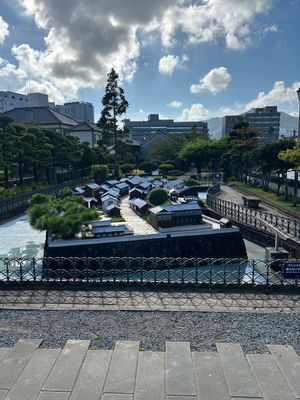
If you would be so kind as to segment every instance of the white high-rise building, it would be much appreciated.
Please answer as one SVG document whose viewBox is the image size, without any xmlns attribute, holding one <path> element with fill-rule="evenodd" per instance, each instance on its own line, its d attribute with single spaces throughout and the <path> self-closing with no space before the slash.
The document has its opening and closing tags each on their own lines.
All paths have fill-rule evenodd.
<svg viewBox="0 0 300 400">
<path fill-rule="evenodd" d="M 11 110 L 15 108 L 20 108 L 27 107 L 28 105 L 28 100 L 29 102 L 27 95 L 9 91 L 0 91 L 0 113 L 6 112 Z"/>
<path fill-rule="evenodd" d="M 0 113 L 6 112 L 16 108 L 33 107 L 48 107 L 49 105 L 48 99 L 48 95 L 40 93 L 30 93 L 27 95 L 9 91 L 0 91 Z"/>
</svg>

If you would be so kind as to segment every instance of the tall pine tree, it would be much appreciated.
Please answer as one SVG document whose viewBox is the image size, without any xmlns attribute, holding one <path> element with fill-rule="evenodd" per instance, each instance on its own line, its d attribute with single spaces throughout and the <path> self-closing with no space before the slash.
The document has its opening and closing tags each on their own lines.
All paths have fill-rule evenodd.
<svg viewBox="0 0 300 400">
<path fill-rule="evenodd" d="M 108 142 L 111 141 L 106 139 L 109 137 L 110 132 L 113 132 L 113 142 L 115 149 L 117 144 L 118 124 L 118 118 L 125 113 L 129 105 L 126 99 L 124 94 L 124 90 L 120 87 L 118 85 L 119 76 L 112 67 L 110 74 L 108 72 L 107 79 L 107 83 L 105 91 L 105 94 L 102 99 L 103 108 L 101 112 L 101 116 L 97 124 L 100 128 L 101 126 L 104 130 L 104 136 L 107 136 L 103 140 Z"/>
</svg>

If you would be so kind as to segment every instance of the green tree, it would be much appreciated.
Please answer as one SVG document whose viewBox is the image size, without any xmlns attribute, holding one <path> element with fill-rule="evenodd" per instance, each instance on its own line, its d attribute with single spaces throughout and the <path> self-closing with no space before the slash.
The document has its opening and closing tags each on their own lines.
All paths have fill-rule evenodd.
<svg viewBox="0 0 300 400">
<path fill-rule="evenodd" d="M 169 171 L 174 169 L 175 168 L 173 164 L 170 164 L 164 163 L 159 165 L 159 169 L 163 175 L 166 174 L 168 174 Z"/>
<path fill-rule="evenodd" d="M 113 132 L 113 142 L 115 149 L 117 145 L 118 123 L 118 118 L 122 116 L 126 111 L 129 105 L 125 97 L 124 91 L 119 85 L 119 76 L 112 67 L 110 72 L 107 76 L 107 83 L 104 96 L 103 95 L 102 102 L 103 108 L 101 112 L 101 116 L 97 124 L 100 128 L 101 126 L 104 130 L 104 136 L 107 138 L 111 131 Z M 110 138 L 106 141 L 110 142 Z"/>
<path fill-rule="evenodd" d="M 127 163 L 125 164 L 121 164 L 120 167 L 120 171 L 121 169 L 122 174 L 126 175 L 130 173 L 135 169 L 135 165 L 133 164 Z"/>
<path fill-rule="evenodd" d="M 155 206 L 164 204 L 168 199 L 168 194 L 165 189 L 160 188 L 156 188 L 158 189 L 152 189 L 149 194 L 149 198 L 148 198 L 150 203 Z"/>
<path fill-rule="evenodd" d="M 157 163 L 153 161 L 145 161 L 139 164 L 139 169 L 143 170 L 145 173 L 149 174 L 153 171 L 157 169 Z"/>
<path fill-rule="evenodd" d="M 39 230 L 47 230 L 63 239 L 69 239 L 74 238 L 76 234 L 80 232 L 82 226 L 86 226 L 99 216 L 96 209 L 90 208 L 86 208 L 82 203 L 82 198 L 75 196 L 68 196 L 63 198 L 59 198 L 54 196 L 49 196 L 45 199 L 37 198 L 33 196 L 30 207 L 28 211 L 30 219 L 30 224 L 35 228 Z"/>
<path fill-rule="evenodd" d="M 295 145 L 292 149 L 287 149 L 279 153 L 279 159 L 289 163 L 293 164 L 294 172 L 294 187 L 293 202 L 293 206 L 297 206 L 299 181 L 298 179 L 299 175 L 300 163 L 300 141 L 297 141 Z"/>
<path fill-rule="evenodd" d="M 7 116 L 0 116 L 0 146 L 2 157 L 1 156 L 4 172 L 5 188 L 9 188 L 9 170 L 12 165 L 13 158 L 14 140 L 15 131 L 11 124 L 13 121 L 13 119 Z"/>
<path fill-rule="evenodd" d="M 107 180 L 108 180 L 109 176 L 109 169 L 107 165 L 96 165 L 94 168 L 94 179 L 96 182 L 101 184 Z"/>
</svg>

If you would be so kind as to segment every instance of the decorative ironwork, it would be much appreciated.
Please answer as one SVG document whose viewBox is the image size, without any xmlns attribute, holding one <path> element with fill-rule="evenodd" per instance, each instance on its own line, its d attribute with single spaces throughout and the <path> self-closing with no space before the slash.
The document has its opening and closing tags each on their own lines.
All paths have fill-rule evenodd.
<svg viewBox="0 0 300 400">
<path fill-rule="evenodd" d="M 226 217 L 233 221 L 239 222 L 273 234 L 276 230 L 290 238 L 296 240 L 300 240 L 300 221 L 291 219 L 286 217 L 249 208 L 218 198 L 216 195 L 220 189 L 215 186 L 209 190 L 208 193 L 206 203 L 209 208 Z"/>
<path fill-rule="evenodd" d="M 299 289 L 298 279 L 284 279 L 283 268 L 285 261 L 272 261 L 237 259 L 179 258 L 118 258 L 114 257 L 108 258 L 46 258 L 0 258 L 0 283 L 2 287 L 11 284 L 42 284 L 46 285 L 54 283 L 61 285 L 91 284 L 102 285 L 108 284 L 115 286 L 123 285 L 127 286 L 136 285 L 143 286 L 147 285 L 154 286 L 179 286 L 212 287 L 216 286 L 229 287 L 281 287 Z"/>
</svg>

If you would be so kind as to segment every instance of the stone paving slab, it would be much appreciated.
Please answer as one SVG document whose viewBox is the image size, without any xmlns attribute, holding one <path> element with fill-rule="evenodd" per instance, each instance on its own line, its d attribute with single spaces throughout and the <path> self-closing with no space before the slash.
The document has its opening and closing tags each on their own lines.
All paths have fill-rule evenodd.
<svg viewBox="0 0 300 400">
<path fill-rule="evenodd" d="M 36 340 L 33 339 L 29 340 L 21 340 L 16 344 L 12 350 L 7 353 L 7 354 L 2 360 L 0 364 L 0 389 L 10 389 L 37 349 L 42 342 L 42 340 Z"/>
<path fill-rule="evenodd" d="M 164 377 L 165 363 L 165 357 L 164 353 L 160 352 L 151 352 L 147 351 L 145 352 L 140 352 L 139 354 L 137 374 L 134 399 L 137 400 L 165 400 L 165 381 Z"/>
<path fill-rule="evenodd" d="M 0 291 L 0 309 L 45 310 L 120 310 L 126 311 L 130 310 L 143 311 L 147 310 L 160 311 L 185 311 L 244 312 L 273 312 L 296 313 L 300 313 L 300 294 L 279 294 L 274 293 L 266 294 L 258 292 L 225 292 L 185 291 L 169 291 L 123 290 L 119 291 L 109 290 L 81 290 L 75 291 L 63 290 L 16 290 Z"/>
<path fill-rule="evenodd" d="M 197 352 L 192 353 L 195 375 L 195 377 L 198 393 L 201 393 L 201 400 L 230 400 L 228 388 L 225 379 L 224 374 L 219 355 L 217 353 Z"/>
<path fill-rule="evenodd" d="M 250 369 L 249 365 L 241 348 L 239 344 L 217 343 L 217 348 L 220 358 L 225 377 L 229 390 L 230 395 L 233 397 L 250 397 L 260 398 L 261 394 L 256 381 Z"/>
<path fill-rule="evenodd" d="M 109 350 L 104 350 L 100 351 L 96 350 L 89 350 L 82 365 L 81 369 L 76 380 L 72 393 L 69 400 L 93 400 L 100 399 L 103 392 L 104 383 L 105 381 L 111 357 L 112 352 Z"/>
<path fill-rule="evenodd" d="M 190 348 L 190 344 L 187 342 L 166 342 L 166 393 L 169 395 L 181 396 L 185 395 L 189 395 L 191 396 L 196 395 L 196 389 L 193 369 Z"/>
<path fill-rule="evenodd" d="M 271 354 L 244 354 L 237 343 L 217 344 L 218 352 L 190 352 L 189 342 L 166 342 L 166 352 L 147 352 L 139 351 L 139 342 L 117 341 L 114 351 L 102 350 L 87 350 L 88 341 L 68 341 L 63 349 L 47 350 L 38 348 L 37 344 L 43 342 L 37 340 L 30 345 L 36 347 L 28 361 L 9 391 L 5 389 L 0 389 L 0 400 L 131 400 L 280 400 L 295 400 L 298 394 L 292 392 L 298 388 L 300 357 L 288 346 L 269 346 Z M 73 362 L 76 366 L 76 374 L 71 373 L 73 383 L 68 379 L 64 390 L 45 390 L 46 386 L 40 391 L 50 369 L 56 374 L 63 373 L 62 366 L 67 370 L 75 371 Z M 23 340 L 7 353 L 14 355 L 23 353 L 23 357 L 14 357 L 14 361 L 10 365 L 10 372 L 14 377 L 19 370 L 18 361 L 24 359 L 25 349 Z M 84 359 L 78 369 L 78 359 Z M 245 379 L 245 370 L 251 378 Z M 5 374 L 6 377 L 10 383 L 10 374 Z M 74 358 L 74 352 L 79 353 L 78 358 Z M 256 387 L 260 390 L 257 397 Z M 129 384 L 124 381 L 127 377 Z M 252 389 L 248 390 L 251 382 Z M 241 385 L 237 382 L 241 378 Z M 60 367 L 55 370 L 55 365 Z"/>
<path fill-rule="evenodd" d="M 81 367 L 90 343 L 90 341 L 86 340 L 68 340 L 64 348 L 61 352 L 52 369 L 43 387 L 43 390 L 48 391 L 71 391 Z"/>
<path fill-rule="evenodd" d="M 112 393 L 129 394 L 134 392 L 135 379 L 138 360 L 139 342 L 127 341 L 118 341 L 112 356 L 104 389 L 104 393 Z"/>
<path fill-rule="evenodd" d="M 287 382 L 281 372 L 274 359 L 271 355 L 265 354 L 248 354 L 247 357 L 251 366 L 251 368 L 259 385 L 261 391 L 263 395 L 264 400 L 279 400 L 283 399 L 288 400 L 295 400 L 295 397 L 292 392 Z"/>
<path fill-rule="evenodd" d="M 58 349 L 54 350 L 38 349 L 28 363 L 22 372 L 9 392 L 7 396 L 6 400 L 31 400 L 36 398 L 40 392 L 47 377 L 50 371 L 60 352 Z"/>
<path fill-rule="evenodd" d="M 299 358 L 297 354 L 291 346 L 273 345 L 268 346 L 268 347 L 272 355 L 290 386 L 297 399 L 300 399 L 300 362 Z"/>
</svg>

